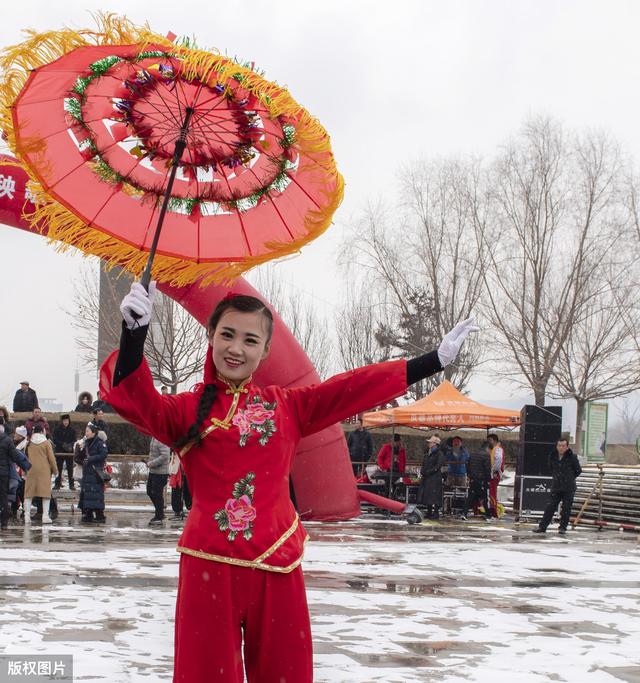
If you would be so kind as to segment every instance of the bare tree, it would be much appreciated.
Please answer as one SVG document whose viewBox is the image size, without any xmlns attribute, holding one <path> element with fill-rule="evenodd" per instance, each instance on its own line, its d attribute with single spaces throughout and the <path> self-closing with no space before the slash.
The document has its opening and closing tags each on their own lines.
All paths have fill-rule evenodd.
<svg viewBox="0 0 640 683">
<path fill-rule="evenodd" d="M 103 290 L 103 298 L 111 302 L 111 306 L 100 306 L 100 277 L 96 263 L 83 265 L 74 280 L 72 306 L 62 308 L 70 320 L 71 325 L 77 332 L 75 340 L 82 366 L 92 372 L 96 372 L 100 362 L 110 350 L 117 348 L 121 330 L 121 318 L 118 314 L 118 304 L 114 288 L 108 285 Z M 102 348 L 103 353 L 99 353 L 99 341 Z M 106 282 L 112 283 L 111 279 Z"/>
<path fill-rule="evenodd" d="M 327 333 L 327 325 L 323 317 L 305 294 L 297 289 L 293 283 L 287 281 L 276 273 L 273 267 L 266 265 L 257 270 L 250 278 L 255 286 L 279 315 L 300 344 L 314 366 L 319 376 L 324 379 L 329 374 L 332 363 L 332 350 L 330 337 Z"/>
<path fill-rule="evenodd" d="M 476 249 L 475 228 L 477 217 L 482 210 L 479 165 L 473 161 L 419 162 L 404 169 L 401 174 L 402 193 L 397 208 L 391 212 L 380 204 L 366 209 L 348 237 L 343 250 L 343 264 L 352 271 L 358 268 L 363 272 L 371 293 L 387 307 L 390 329 L 398 329 L 396 346 L 406 358 L 432 350 L 439 340 L 458 322 L 471 315 L 477 315 L 483 288 L 483 267 L 490 254 Z M 478 339 L 468 339 L 456 362 L 446 368 L 444 376 L 463 391 L 480 360 L 481 348 Z M 440 379 L 431 381 L 419 388 L 419 393 L 431 390 Z M 420 312 L 414 307 L 420 298 L 426 309 Z M 428 315 L 428 320 L 421 321 L 421 313 Z M 414 330 L 410 332 L 412 319 Z"/>
<path fill-rule="evenodd" d="M 580 450 L 582 442 L 582 428 L 586 403 L 590 401 L 613 399 L 627 394 L 640 388 L 640 365 L 637 352 L 628 334 L 624 309 L 619 306 L 616 297 L 601 296 L 588 302 L 579 319 L 573 327 L 554 368 L 554 377 L 558 386 L 552 395 L 574 398 L 577 404 L 576 433 L 575 443 Z"/>
<path fill-rule="evenodd" d="M 435 338 L 441 338 L 460 321 L 472 315 L 477 316 L 483 285 L 483 271 L 490 254 L 477 250 L 474 235 L 474 221 L 484 211 L 483 202 L 481 167 L 477 161 L 452 160 L 414 164 L 402 173 L 403 198 L 409 235 L 408 245 L 415 253 L 420 277 L 433 298 L 432 322 Z M 445 369 L 445 376 L 460 389 L 464 388 L 481 359 L 481 342 L 473 336 L 466 341 L 458 360 Z M 405 252 L 404 257 L 409 257 L 411 252 Z"/>
<path fill-rule="evenodd" d="M 635 443 L 640 436 L 640 404 L 634 401 L 629 397 L 623 401 L 622 406 L 618 411 L 619 420 L 610 427 L 608 441 L 612 443 L 630 444 Z"/>
<path fill-rule="evenodd" d="M 178 387 L 201 373 L 205 360 L 208 344 L 205 328 L 179 304 L 158 292 L 154 304 L 153 315 L 145 345 L 145 354 L 154 379 L 168 387 L 171 393 L 177 393 Z"/>
<path fill-rule="evenodd" d="M 157 382 L 167 385 L 172 393 L 176 393 L 178 386 L 189 381 L 193 377 L 201 374 L 207 347 L 206 331 L 188 312 L 171 299 L 157 292 L 153 315 L 145 346 L 145 354 L 149 363 L 153 379 Z M 119 313 L 119 289 L 110 278 L 99 278 L 98 270 L 93 267 L 82 268 L 74 284 L 73 309 L 64 309 L 77 332 L 76 343 L 84 366 L 94 372 L 98 366 L 98 331 L 101 327 L 102 342 L 110 349 L 117 348 L 121 330 L 121 317 Z"/>
<path fill-rule="evenodd" d="M 608 263 L 628 222 L 628 213 L 620 199 L 622 164 L 616 145 L 604 136 L 591 133 L 580 138 L 567 136 L 559 124 L 542 117 L 526 123 L 519 138 L 507 144 L 489 171 L 488 214 L 476 222 L 477 249 L 492 254 L 483 272 L 487 305 L 496 331 L 493 342 L 503 361 L 497 373 L 533 390 L 536 405 L 544 405 L 547 392 L 560 358 L 570 341 L 573 330 L 602 306 L 597 299 L 608 291 L 604 263 Z"/>
</svg>

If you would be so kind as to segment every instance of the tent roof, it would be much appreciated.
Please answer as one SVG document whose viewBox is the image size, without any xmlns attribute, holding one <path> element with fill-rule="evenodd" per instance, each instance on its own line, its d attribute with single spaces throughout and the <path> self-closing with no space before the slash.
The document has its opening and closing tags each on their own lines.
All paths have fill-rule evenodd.
<svg viewBox="0 0 640 683">
<path fill-rule="evenodd" d="M 520 411 L 489 407 L 474 401 L 457 390 L 450 382 L 445 380 L 427 396 L 409 405 L 391 409 L 365 413 L 363 419 L 364 426 L 375 427 L 398 425 L 443 429 L 468 427 L 487 428 L 503 426 L 514 427 L 520 424 Z"/>
</svg>

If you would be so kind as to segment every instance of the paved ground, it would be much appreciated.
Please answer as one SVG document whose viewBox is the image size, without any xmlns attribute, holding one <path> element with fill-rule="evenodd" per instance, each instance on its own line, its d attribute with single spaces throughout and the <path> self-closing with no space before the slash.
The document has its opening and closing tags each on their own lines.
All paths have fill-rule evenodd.
<svg viewBox="0 0 640 683">
<path fill-rule="evenodd" d="M 314 541 L 308 547 L 305 564 L 314 636 L 316 681 L 384 682 L 438 681 L 593 682 L 640 681 L 640 552 L 635 535 L 579 529 L 563 539 L 553 532 L 541 539 L 509 522 L 494 523 L 450 521 L 437 525 L 408 526 L 402 522 L 367 517 L 347 523 L 306 525 Z M 121 510 L 109 513 L 109 524 L 105 528 L 82 527 L 75 516 L 65 511 L 52 527 L 14 525 L 0 537 L 0 652 L 16 654 L 74 654 L 75 681 L 115 682 L 171 680 L 173 614 L 178 556 L 174 549 L 182 524 L 169 523 L 162 529 L 149 529 L 147 513 Z"/>
</svg>

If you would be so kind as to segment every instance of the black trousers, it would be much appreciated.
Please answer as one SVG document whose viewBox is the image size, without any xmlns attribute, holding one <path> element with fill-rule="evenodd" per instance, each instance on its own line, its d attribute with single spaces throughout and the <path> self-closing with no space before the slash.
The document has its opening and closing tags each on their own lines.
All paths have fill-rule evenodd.
<svg viewBox="0 0 640 683">
<path fill-rule="evenodd" d="M 359 477 L 363 469 L 366 465 L 368 461 L 358 460 L 353 460 L 351 461 L 353 473 L 355 478 Z"/>
<path fill-rule="evenodd" d="M 546 530 L 550 523 L 560 503 L 562 504 L 560 516 L 560 529 L 566 530 L 569 522 L 575 491 L 552 491 L 550 501 L 545 510 L 539 525 L 540 529 Z"/>
<path fill-rule="evenodd" d="M 192 501 L 186 478 L 184 474 L 182 476 L 182 487 L 176 488 L 172 488 L 171 499 L 171 505 L 173 510 L 176 515 L 180 515 L 183 511 L 183 505 L 188 510 L 190 510 L 192 505 Z"/>
<path fill-rule="evenodd" d="M 161 474 L 149 473 L 146 491 L 154 506 L 156 518 L 164 518 L 164 489 L 167 483 L 168 478 L 168 474 Z"/>
<path fill-rule="evenodd" d="M 471 479 L 469 485 L 468 496 L 464 508 L 463 516 L 467 516 L 469 509 L 474 506 L 475 503 L 480 502 L 484 508 L 486 517 L 490 516 L 488 501 L 488 493 L 487 495 L 488 485 L 486 482 Z"/>
<path fill-rule="evenodd" d="M 8 524 L 9 514 L 10 514 L 8 497 L 9 491 L 9 475 L 4 476 L 0 476 L 0 528 L 6 528 Z"/>
<path fill-rule="evenodd" d="M 60 486 L 62 481 L 63 469 L 66 468 L 70 488 L 74 484 L 73 469 L 74 465 L 73 460 L 73 455 L 69 454 L 68 456 L 62 456 L 56 455 L 56 462 L 59 473 L 55 480 L 55 485 Z"/>
</svg>

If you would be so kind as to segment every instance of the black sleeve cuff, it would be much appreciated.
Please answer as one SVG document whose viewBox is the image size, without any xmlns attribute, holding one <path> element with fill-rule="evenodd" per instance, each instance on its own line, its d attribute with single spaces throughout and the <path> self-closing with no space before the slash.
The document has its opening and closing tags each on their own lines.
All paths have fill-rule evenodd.
<svg viewBox="0 0 640 683">
<path fill-rule="evenodd" d="M 119 352 L 115 368 L 113 382 L 114 387 L 118 385 L 121 381 L 136 370 L 142 362 L 145 342 L 148 330 L 148 326 L 137 327 L 135 330 L 129 330 L 123 320 L 120 342 Z"/>
<path fill-rule="evenodd" d="M 417 382 L 441 371 L 444 369 L 439 360 L 437 350 L 435 350 L 418 357 L 408 360 L 406 368 L 407 378 L 407 385 L 411 385 Z"/>
</svg>

